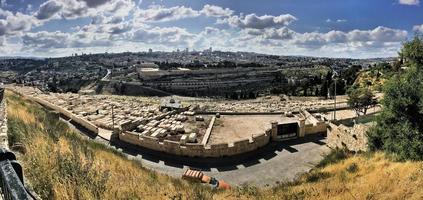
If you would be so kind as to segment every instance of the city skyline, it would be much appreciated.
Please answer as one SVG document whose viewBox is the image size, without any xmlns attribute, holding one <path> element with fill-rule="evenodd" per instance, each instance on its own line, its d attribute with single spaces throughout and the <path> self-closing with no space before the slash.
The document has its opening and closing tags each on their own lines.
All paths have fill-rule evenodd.
<svg viewBox="0 0 423 200">
<path fill-rule="evenodd" d="M 416 33 L 423 33 L 423 13 L 419 0 L 380 0 L 369 2 L 348 0 L 340 2 L 334 0 L 311 3 L 304 0 L 294 1 L 287 0 L 281 1 L 225 1 L 221 0 L 195 1 L 105 0 L 16 0 L 1 0 L 0 19 L 0 56 L 35 56 L 46 57 L 69 56 L 76 53 L 133 52 L 153 50 L 168 51 L 187 48 L 201 50 L 211 47 L 215 50 L 230 51 L 244 51 L 280 55 L 296 55 L 326 57 L 341 57 L 362 58 L 395 56 L 403 42 L 410 38 Z"/>
</svg>

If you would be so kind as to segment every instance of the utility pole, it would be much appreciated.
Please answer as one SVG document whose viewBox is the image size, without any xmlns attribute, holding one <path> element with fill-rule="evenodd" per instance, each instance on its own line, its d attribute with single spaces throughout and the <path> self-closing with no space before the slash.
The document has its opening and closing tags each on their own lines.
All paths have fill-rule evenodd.
<svg viewBox="0 0 423 200">
<path fill-rule="evenodd" d="M 111 107 L 112 113 L 112 127 L 113 125 L 112 130 L 114 132 L 115 125 L 114 118 L 114 104 L 112 104 L 112 109 Z"/>
<path fill-rule="evenodd" d="M 333 120 L 336 120 L 336 87 L 337 79 L 338 75 L 336 71 L 332 70 L 333 72 L 332 79 L 334 79 L 334 111 Z"/>
<path fill-rule="evenodd" d="M 335 79 L 335 80 L 334 84 L 335 82 L 334 86 L 334 115 L 333 119 L 336 120 L 336 87 L 337 79 Z"/>
</svg>

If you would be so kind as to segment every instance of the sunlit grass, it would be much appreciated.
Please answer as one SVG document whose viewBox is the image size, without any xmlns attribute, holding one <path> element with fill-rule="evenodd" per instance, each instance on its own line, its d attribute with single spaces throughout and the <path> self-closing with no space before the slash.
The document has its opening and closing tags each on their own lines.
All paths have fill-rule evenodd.
<svg viewBox="0 0 423 200">
<path fill-rule="evenodd" d="M 102 144 L 85 139 L 75 133 L 63 122 L 58 119 L 56 114 L 47 111 L 40 106 L 18 97 L 14 94 L 7 92 L 9 119 L 9 136 L 15 136 L 11 144 L 18 142 L 22 143 L 26 149 L 26 153 L 18 158 L 24 166 L 25 177 L 29 180 L 31 186 L 41 198 L 48 199 L 167 199 L 175 197 L 185 199 L 198 195 L 204 194 L 211 198 L 213 193 L 209 188 L 196 184 L 191 184 L 185 181 L 180 181 L 180 184 L 174 184 L 173 178 L 163 175 L 159 175 L 142 167 L 139 162 L 129 160 L 119 153 Z"/>
<path fill-rule="evenodd" d="M 385 199 L 423 199 L 423 162 L 394 162 L 381 153 L 372 153 L 355 155 L 347 154 L 341 151 L 333 152 L 321 163 L 321 167 L 301 176 L 297 181 L 289 183 L 282 183 L 278 186 L 261 188 L 246 184 L 228 191 L 213 191 L 206 186 L 159 174 L 143 168 L 139 162 L 130 160 L 118 152 L 102 144 L 86 139 L 74 132 L 63 122 L 58 119 L 56 114 L 49 112 L 39 105 L 24 99 L 7 91 L 8 110 L 9 116 L 8 120 L 10 145 L 16 142 L 21 142 L 27 151 L 18 158 L 22 164 L 27 182 L 42 199 L 220 199 L 224 200 L 239 199 Z"/>
</svg>

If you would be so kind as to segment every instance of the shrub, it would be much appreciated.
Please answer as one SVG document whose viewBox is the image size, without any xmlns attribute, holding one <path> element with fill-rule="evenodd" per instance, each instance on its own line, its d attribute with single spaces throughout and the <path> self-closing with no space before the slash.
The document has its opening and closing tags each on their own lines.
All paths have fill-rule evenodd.
<svg viewBox="0 0 423 200">
<path fill-rule="evenodd" d="M 346 171 L 350 173 L 354 173 L 358 171 L 358 169 L 359 169 L 357 164 L 355 163 L 353 163 L 349 165 L 346 169 Z"/>
<path fill-rule="evenodd" d="M 329 178 L 331 176 L 330 173 L 326 172 L 317 171 L 313 171 L 313 172 L 306 174 L 305 175 L 305 181 L 310 183 L 311 182 L 316 182 L 323 179 Z"/>
<path fill-rule="evenodd" d="M 336 163 L 347 158 L 348 157 L 348 153 L 347 150 L 343 149 L 337 149 L 339 148 L 335 149 L 334 149 L 327 155 L 321 160 L 317 166 L 321 168 L 327 166 L 327 165 Z"/>
</svg>

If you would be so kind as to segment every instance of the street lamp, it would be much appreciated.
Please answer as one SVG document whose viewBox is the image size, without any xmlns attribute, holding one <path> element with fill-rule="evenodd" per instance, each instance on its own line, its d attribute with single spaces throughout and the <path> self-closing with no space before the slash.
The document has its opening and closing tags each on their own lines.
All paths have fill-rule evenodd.
<svg viewBox="0 0 423 200">
<path fill-rule="evenodd" d="M 337 88 L 336 86 L 337 80 L 336 78 L 338 77 L 338 73 L 337 72 L 333 70 L 332 80 L 333 78 L 334 80 L 334 111 L 333 120 L 336 120 L 336 88 Z"/>
<path fill-rule="evenodd" d="M 112 116 L 112 131 L 114 132 L 115 125 L 114 116 L 114 105 L 112 102 L 111 106 Z"/>
</svg>

